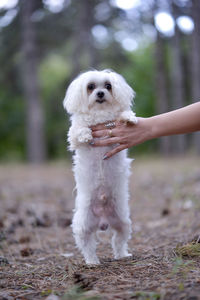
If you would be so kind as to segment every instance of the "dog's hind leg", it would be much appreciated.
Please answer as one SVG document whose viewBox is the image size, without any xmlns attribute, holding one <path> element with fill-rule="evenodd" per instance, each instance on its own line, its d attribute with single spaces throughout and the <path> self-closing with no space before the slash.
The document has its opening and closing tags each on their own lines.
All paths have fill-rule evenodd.
<svg viewBox="0 0 200 300">
<path fill-rule="evenodd" d="M 96 238 L 95 231 L 85 226 L 85 224 L 81 222 L 83 222 L 84 221 L 79 218 L 78 220 L 78 214 L 76 215 L 75 213 L 72 225 L 73 232 L 76 243 L 77 246 L 83 255 L 86 263 L 89 264 L 98 264 L 100 263 L 98 258 L 96 254 Z"/>
<path fill-rule="evenodd" d="M 98 264 L 100 263 L 98 258 L 96 254 L 96 243 L 95 234 L 93 231 L 92 233 L 86 232 L 82 232 L 81 234 L 79 233 L 75 233 L 74 236 L 78 247 L 82 253 L 87 264 Z"/>
<path fill-rule="evenodd" d="M 121 222 L 120 224 L 121 225 L 114 228 L 114 234 L 112 238 L 112 246 L 115 259 L 119 259 L 125 257 L 131 256 L 132 255 L 128 253 L 128 240 L 130 236 L 131 230 L 131 226 L 130 222 L 124 223 L 125 222 Z"/>
</svg>

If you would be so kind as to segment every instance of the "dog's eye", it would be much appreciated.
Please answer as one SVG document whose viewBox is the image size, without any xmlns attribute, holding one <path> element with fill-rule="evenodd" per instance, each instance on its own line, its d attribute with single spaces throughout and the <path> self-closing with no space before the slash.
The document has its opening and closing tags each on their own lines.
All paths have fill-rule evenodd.
<svg viewBox="0 0 200 300">
<path fill-rule="evenodd" d="M 95 89 L 95 84 L 94 83 L 90 83 L 87 88 L 88 88 L 89 91 L 91 91 Z"/>
<path fill-rule="evenodd" d="M 112 87 L 110 83 L 105 83 L 105 87 L 107 90 L 111 90 Z"/>
</svg>

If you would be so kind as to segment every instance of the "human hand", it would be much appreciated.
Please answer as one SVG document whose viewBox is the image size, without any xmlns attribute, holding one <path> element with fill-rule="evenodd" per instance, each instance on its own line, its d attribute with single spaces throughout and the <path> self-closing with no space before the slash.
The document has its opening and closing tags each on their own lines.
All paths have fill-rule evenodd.
<svg viewBox="0 0 200 300">
<path fill-rule="evenodd" d="M 149 130 L 147 124 L 148 123 L 146 118 L 138 118 L 138 124 L 133 124 L 128 122 L 114 121 L 114 127 L 111 128 L 107 128 L 107 124 L 99 124 L 91 127 L 92 131 L 92 135 L 94 139 L 90 144 L 94 147 L 101 146 L 108 146 L 116 144 L 116 147 L 112 149 L 112 150 L 105 154 L 104 159 L 110 158 L 110 157 L 124 149 L 129 148 L 136 145 L 141 143 L 148 139 Z"/>
</svg>

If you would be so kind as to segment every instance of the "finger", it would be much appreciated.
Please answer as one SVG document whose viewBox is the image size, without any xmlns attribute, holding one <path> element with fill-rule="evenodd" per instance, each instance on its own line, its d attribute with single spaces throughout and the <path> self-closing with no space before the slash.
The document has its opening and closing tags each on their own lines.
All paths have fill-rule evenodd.
<svg viewBox="0 0 200 300">
<path fill-rule="evenodd" d="M 121 145 L 120 145 L 116 147 L 112 150 L 105 154 L 103 159 L 105 160 L 108 159 L 117 153 L 127 148 L 127 145 L 123 144 Z"/>
<path fill-rule="evenodd" d="M 96 131 L 100 130 L 109 129 L 109 127 L 108 127 L 105 125 L 112 124 L 114 125 L 110 127 L 111 128 L 113 128 L 117 127 L 120 123 L 119 121 L 109 121 L 109 122 L 98 124 L 90 127 L 92 131 Z"/>
<path fill-rule="evenodd" d="M 113 128 L 115 129 L 108 129 L 100 130 L 92 132 L 92 136 L 97 138 L 110 137 L 108 138 L 113 137 L 114 137 L 118 135 L 117 133 L 117 129 Z"/>
<path fill-rule="evenodd" d="M 108 136 L 108 130 L 97 130 L 99 131 L 94 131 L 92 132 L 92 136 L 95 138 L 104 137 Z"/>
<path fill-rule="evenodd" d="M 116 137 L 111 137 L 113 138 L 106 138 L 102 139 L 94 140 L 90 144 L 95 147 L 102 146 L 108 146 L 114 144 L 118 144 L 120 141 L 120 139 Z"/>
<path fill-rule="evenodd" d="M 105 123 L 100 123 L 102 124 L 98 124 L 90 127 L 92 131 L 104 130 L 105 128 Z"/>
</svg>

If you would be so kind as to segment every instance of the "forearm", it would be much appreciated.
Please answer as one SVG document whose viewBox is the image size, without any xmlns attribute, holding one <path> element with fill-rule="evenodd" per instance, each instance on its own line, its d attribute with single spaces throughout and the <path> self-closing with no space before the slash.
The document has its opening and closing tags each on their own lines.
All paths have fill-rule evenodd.
<svg viewBox="0 0 200 300">
<path fill-rule="evenodd" d="M 200 102 L 198 102 L 180 109 L 159 115 L 148 118 L 148 121 L 150 129 L 148 139 L 157 138 L 163 136 L 173 135 L 178 134 L 188 133 L 200 130 Z"/>
<path fill-rule="evenodd" d="M 94 140 L 91 143 L 91 145 L 96 146 L 107 146 L 115 144 L 117 146 L 106 154 L 104 158 L 108 158 L 120 151 L 124 149 L 132 147 L 142 143 L 148 140 L 165 136 L 173 135 L 178 134 L 188 133 L 200 130 L 200 102 L 196 103 L 177 110 L 147 118 L 138 118 L 137 124 L 131 124 L 123 122 L 116 122 L 116 126 L 112 129 L 110 134 L 110 130 L 106 129 L 105 124 L 101 124 L 97 125 L 92 128 L 93 132 L 92 132 Z"/>
</svg>

